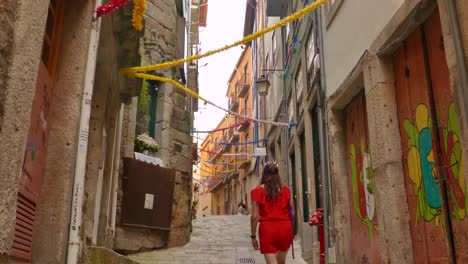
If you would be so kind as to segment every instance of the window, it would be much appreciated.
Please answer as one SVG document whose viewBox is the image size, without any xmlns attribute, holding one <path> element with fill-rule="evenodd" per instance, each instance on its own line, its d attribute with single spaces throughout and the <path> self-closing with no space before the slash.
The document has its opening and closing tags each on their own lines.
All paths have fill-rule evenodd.
<svg viewBox="0 0 468 264">
<path fill-rule="evenodd" d="M 301 114 L 302 114 L 303 109 L 301 106 L 303 86 L 302 69 L 301 64 L 299 64 L 295 78 L 295 82 L 296 98 L 295 96 L 296 102 L 296 109 L 297 113 L 296 114 L 298 119 L 299 119 Z"/>
<path fill-rule="evenodd" d="M 271 68 L 275 68 L 276 66 L 277 54 L 276 37 L 276 31 L 273 31 L 272 38 L 272 63 L 273 67 Z"/>
<path fill-rule="evenodd" d="M 301 68 L 301 64 L 299 64 L 297 72 L 295 79 L 296 91 L 296 99 L 298 104 L 300 104 L 300 99 L 302 94 L 303 86 L 302 73 Z"/>
<path fill-rule="evenodd" d="M 331 0 L 327 3 L 326 8 L 326 26 L 328 27 L 331 23 L 339 8 L 343 0 Z"/>
<path fill-rule="evenodd" d="M 313 68 L 313 61 L 316 53 L 315 52 L 315 41 L 314 34 L 314 30 L 313 26 L 310 30 L 306 46 L 306 53 L 307 67 L 307 71 L 310 72 Z"/>
</svg>

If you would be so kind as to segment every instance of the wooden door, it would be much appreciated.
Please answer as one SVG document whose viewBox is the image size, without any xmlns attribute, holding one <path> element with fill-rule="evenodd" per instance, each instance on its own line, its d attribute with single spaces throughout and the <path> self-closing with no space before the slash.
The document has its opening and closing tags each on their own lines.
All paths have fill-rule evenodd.
<svg viewBox="0 0 468 264">
<path fill-rule="evenodd" d="M 49 115 L 50 102 L 53 86 L 58 55 L 62 16 L 63 16 L 63 1 L 50 1 L 46 26 L 44 34 L 42 52 L 37 77 L 34 97 L 33 99 L 30 123 L 24 157 L 23 167 L 19 183 L 15 232 L 13 244 L 9 254 L 13 257 L 27 261 L 31 261 L 31 251 L 34 229 L 35 212 L 40 193 L 41 183 L 45 162 L 45 155 L 47 146 L 48 130 L 50 120 Z"/>
<path fill-rule="evenodd" d="M 364 93 L 360 92 L 348 105 L 345 109 L 346 131 L 345 129 L 347 154 L 347 182 L 350 191 L 349 196 L 351 212 L 352 254 L 353 258 L 352 263 L 380 263 L 381 259 L 379 245 L 379 237 L 377 219 L 377 215 L 375 211 L 375 202 L 374 192 L 375 188 L 372 163 L 368 140 L 368 133 L 366 107 Z"/>
<path fill-rule="evenodd" d="M 463 171 L 463 160 L 459 136 L 458 117 L 451 93 L 448 67 L 446 61 L 439 14 L 437 10 L 428 21 L 412 34 L 394 54 L 394 64 L 399 120 L 406 188 L 411 220 L 410 224 L 415 262 L 449 263 L 452 257 L 456 258 L 459 263 L 466 263 L 468 259 L 468 227 L 465 220 L 466 186 Z"/>
</svg>

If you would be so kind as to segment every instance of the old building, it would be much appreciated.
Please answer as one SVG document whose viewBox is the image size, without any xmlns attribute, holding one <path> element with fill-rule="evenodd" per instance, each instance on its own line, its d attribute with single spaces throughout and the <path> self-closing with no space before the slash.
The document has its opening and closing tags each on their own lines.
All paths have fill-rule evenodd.
<svg viewBox="0 0 468 264">
<path fill-rule="evenodd" d="M 228 214 L 227 204 L 229 200 L 227 190 L 217 191 L 222 184 L 226 181 L 226 177 L 229 173 L 229 168 L 225 165 L 228 161 L 228 157 L 221 154 L 224 147 L 218 143 L 224 142 L 224 134 L 221 130 L 220 132 L 215 132 L 207 135 L 201 145 L 200 152 L 201 159 L 200 160 L 199 168 L 201 172 L 201 180 L 203 184 L 203 194 L 201 197 L 201 202 L 200 206 L 203 208 L 207 207 L 211 209 L 209 214 L 217 215 Z M 223 118 L 218 124 L 215 130 L 224 128 L 228 126 L 229 122 L 229 118 Z"/>
<path fill-rule="evenodd" d="M 326 146 L 320 135 L 324 133 L 319 122 L 321 118 L 323 97 L 320 91 L 320 77 L 318 73 L 318 57 L 316 41 L 318 33 L 316 23 L 316 13 L 311 13 L 300 19 L 266 34 L 253 42 L 254 58 L 254 75 L 257 82 L 265 77 L 269 82 L 269 90 L 267 96 L 259 96 L 256 108 L 263 119 L 286 123 L 296 124 L 290 127 L 267 125 L 260 125 L 259 133 L 264 135 L 268 138 L 267 151 L 267 159 L 277 160 L 284 183 L 290 187 L 296 214 L 294 225 L 295 235 L 301 238 L 302 256 L 308 263 L 318 263 L 320 256 L 319 251 L 320 245 L 317 227 L 312 227 L 308 224 L 310 216 L 319 208 L 323 208 L 322 178 L 326 171 L 322 171 L 327 165 L 324 153 Z M 289 1 L 285 4 L 278 1 L 257 1 L 256 10 L 256 18 L 254 31 L 258 31 L 268 26 L 274 25 L 281 19 L 303 8 L 307 3 L 303 1 Z"/>
<path fill-rule="evenodd" d="M 467 88 L 466 55 L 468 51 L 467 1 L 359 1 L 336 1 L 329 3 L 321 12 L 322 20 L 325 84 L 327 100 L 333 205 L 329 230 L 335 235 L 330 238 L 330 257 L 340 263 L 354 262 L 385 263 L 395 262 L 414 263 L 429 262 L 440 263 L 463 263 L 467 261 L 466 234 L 468 223 L 465 218 L 466 184 L 466 170 L 467 133 L 466 126 Z"/>
<path fill-rule="evenodd" d="M 0 16 L 7 26 L 0 30 L 1 46 L 0 81 L 2 88 L 0 94 L 0 144 L 5 151 L 0 155 L 1 186 L 0 219 L 3 229 L 0 235 L 0 262 L 19 261 L 38 263 L 63 263 L 92 262 L 94 257 L 108 249 L 126 253 L 147 249 L 182 245 L 188 242 L 190 235 L 191 173 L 191 138 L 190 134 L 195 106 L 186 94 L 165 83 L 150 83 L 154 108 L 146 128 L 159 143 L 160 150 L 156 155 L 173 175 L 173 187 L 169 202 L 171 213 L 165 230 L 137 227 L 123 217 L 126 211 L 125 202 L 132 196 L 125 184 L 128 180 L 126 160 L 134 160 L 134 140 L 136 136 L 138 95 L 142 86 L 148 86 L 148 82 L 118 73 L 120 68 L 183 58 L 194 53 L 188 36 L 192 30 L 198 30 L 198 2 L 180 1 L 148 1 L 143 32 L 132 28 L 132 4 L 127 5 L 106 16 L 93 20 L 94 10 L 103 2 L 44 1 L 22 4 L 10 1 L 0 8 Z M 198 89 L 196 80 L 197 68 L 188 75 L 189 64 L 155 73 L 184 82 L 193 90 Z M 141 200 L 141 209 L 148 204 Z"/>
<path fill-rule="evenodd" d="M 223 131 L 221 154 L 227 164 L 225 168 L 227 174 L 225 179 L 210 190 L 213 196 L 226 195 L 226 202 L 224 214 L 236 214 L 238 205 L 242 200 L 249 209 L 250 197 L 250 190 L 257 184 L 257 178 L 254 172 L 253 146 L 255 146 L 253 122 L 248 118 L 253 118 L 252 113 L 252 77 L 251 73 L 252 61 L 251 46 L 246 46 L 241 54 L 229 79 L 226 96 L 229 100 L 228 109 L 233 112 L 241 114 L 239 116 L 232 114 L 228 114 L 226 125 L 230 128 Z"/>
</svg>

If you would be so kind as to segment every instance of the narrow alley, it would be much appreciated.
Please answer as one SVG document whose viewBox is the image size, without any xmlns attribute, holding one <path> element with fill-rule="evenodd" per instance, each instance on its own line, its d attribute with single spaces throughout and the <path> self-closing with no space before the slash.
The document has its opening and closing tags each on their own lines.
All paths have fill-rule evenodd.
<svg viewBox="0 0 468 264">
<path fill-rule="evenodd" d="M 205 217 L 199 216 L 193 222 L 193 230 L 190 241 L 186 246 L 164 250 L 160 250 L 137 254 L 130 256 L 131 259 L 143 264 L 155 263 L 162 264 L 186 264 L 190 263 L 217 264 L 251 263 L 260 264 L 265 263 L 264 257 L 257 251 L 253 250 L 251 245 L 249 236 L 250 232 L 250 216 L 229 215 L 215 216 L 210 216 Z M 287 263 L 296 264 L 306 263 L 301 259 L 300 243 L 296 240 L 294 244 L 295 258 L 293 261 L 290 248 L 287 259 Z"/>
</svg>

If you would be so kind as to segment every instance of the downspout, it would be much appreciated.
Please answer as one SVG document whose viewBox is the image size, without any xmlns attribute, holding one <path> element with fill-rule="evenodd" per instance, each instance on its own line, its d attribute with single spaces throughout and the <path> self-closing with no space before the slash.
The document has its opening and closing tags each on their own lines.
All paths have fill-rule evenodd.
<svg viewBox="0 0 468 264">
<path fill-rule="evenodd" d="M 466 112 L 468 108 L 468 75 L 467 68 L 463 46 L 463 42 L 461 37 L 461 33 L 457 14 L 455 1 L 448 0 L 444 2 L 448 3 L 447 4 L 448 18 L 451 31 L 453 35 L 455 50 L 456 59 L 459 79 L 462 93 L 462 98 L 465 110 Z M 465 120 L 468 124 L 468 115 L 465 113 Z"/>
<path fill-rule="evenodd" d="M 71 210 L 67 251 L 67 264 L 73 264 L 78 263 L 81 241 L 83 205 L 84 195 L 84 188 L 88 141 L 91 104 L 95 74 L 98 47 L 100 30 L 100 19 L 93 22 L 90 36 L 84 86 L 82 98 L 80 122 L 77 149 L 74 178 L 73 191 L 71 205 Z M 102 3 L 102 0 L 96 0 L 95 7 L 99 7 Z"/>
<path fill-rule="evenodd" d="M 121 158 L 120 155 L 121 151 L 122 135 L 123 120 L 124 108 L 121 103 L 121 105 L 118 116 L 117 135 L 116 150 L 114 154 L 116 158 L 114 169 L 112 169 L 112 175 L 112 181 L 113 179 L 111 192 L 113 196 L 112 199 L 112 208 L 111 223 L 112 237 L 115 238 L 115 232 L 117 212 L 117 203 L 119 175 L 119 171 Z"/>
<path fill-rule="evenodd" d="M 285 33 L 285 27 L 281 27 L 281 35 L 282 59 L 283 69 L 284 69 L 282 78 L 283 86 L 283 106 L 284 122 L 289 124 L 289 117 L 287 101 L 286 76 L 286 53 L 284 44 L 286 39 Z M 286 127 L 285 129 L 283 142 L 284 146 L 283 154 L 285 158 L 285 176 L 286 180 L 288 187 L 293 183 L 289 177 L 289 150 L 288 152 L 289 146 L 289 127 Z"/>
<path fill-rule="evenodd" d="M 325 263 L 328 263 L 329 257 L 328 258 L 329 238 L 329 198 L 328 192 L 330 184 L 328 153 L 328 142 L 327 127 L 326 106 L 325 102 L 326 92 L 324 56 L 323 32 L 322 28 L 323 24 L 321 11 L 323 7 L 321 7 L 316 12 L 317 27 L 318 29 L 317 35 L 319 47 L 319 52 L 320 70 L 319 68 L 320 77 L 319 88 L 317 89 L 318 97 L 317 103 L 318 109 L 318 119 L 319 139 L 320 145 L 319 150 L 322 163 L 320 167 L 320 173 L 322 178 L 323 192 L 324 230 Z"/>
</svg>

